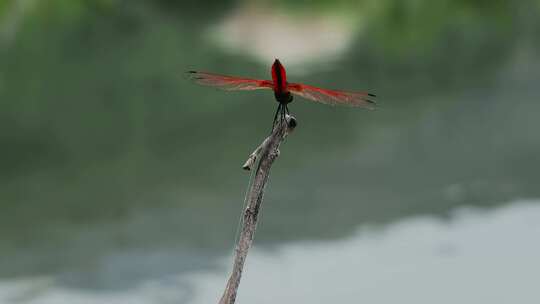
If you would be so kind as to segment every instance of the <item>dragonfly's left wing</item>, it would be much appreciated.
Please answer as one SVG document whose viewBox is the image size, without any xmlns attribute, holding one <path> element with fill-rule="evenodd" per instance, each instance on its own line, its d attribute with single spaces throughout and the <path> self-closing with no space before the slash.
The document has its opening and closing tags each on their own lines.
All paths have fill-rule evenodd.
<svg viewBox="0 0 540 304">
<path fill-rule="evenodd" d="M 352 92 L 324 89 L 308 85 L 297 83 L 290 83 L 288 86 L 288 90 L 293 94 L 314 101 L 326 104 L 337 105 L 344 105 L 365 107 L 370 108 L 374 108 L 376 102 L 368 98 L 370 97 L 376 97 L 375 95 L 367 92 Z"/>
<path fill-rule="evenodd" d="M 247 90 L 268 89 L 272 89 L 273 85 L 272 81 L 266 80 L 262 80 L 222 75 L 204 72 L 189 71 L 190 78 L 194 80 L 198 84 L 217 87 L 226 90 Z"/>
</svg>

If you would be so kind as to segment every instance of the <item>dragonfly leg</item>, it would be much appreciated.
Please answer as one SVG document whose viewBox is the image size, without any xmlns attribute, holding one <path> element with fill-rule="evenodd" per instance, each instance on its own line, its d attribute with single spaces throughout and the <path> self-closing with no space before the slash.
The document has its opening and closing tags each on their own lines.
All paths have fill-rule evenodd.
<svg viewBox="0 0 540 304">
<path fill-rule="evenodd" d="M 286 123 L 286 105 L 282 105 L 281 110 L 280 124 L 282 124 Z"/>
<path fill-rule="evenodd" d="M 278 117 L 278 114 L 282 113 L 281 112 L 281 110 L 282 104 L 280 103 L 275 113 L 272 126 L 272 130 L 270 131 L 273 131 L 275 127 L 276 122 Z"/>
</svg>

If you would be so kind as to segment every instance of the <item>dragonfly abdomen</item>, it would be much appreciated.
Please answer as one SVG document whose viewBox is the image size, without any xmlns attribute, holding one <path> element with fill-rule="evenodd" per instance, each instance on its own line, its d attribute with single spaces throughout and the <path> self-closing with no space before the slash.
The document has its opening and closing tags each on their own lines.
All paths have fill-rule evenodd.
<svg viewBox="0 0 540 304">
<path fill-rule="evenodd" d="M 273 83 L 274 85 L 274 91 L 277 93 L 282 92 L 286 92 L 287 90 L 287 82 L 286 73 L 284 68 L 278 59 L 276 59 L 273 65 L 271 70 Z"/>
</svg>

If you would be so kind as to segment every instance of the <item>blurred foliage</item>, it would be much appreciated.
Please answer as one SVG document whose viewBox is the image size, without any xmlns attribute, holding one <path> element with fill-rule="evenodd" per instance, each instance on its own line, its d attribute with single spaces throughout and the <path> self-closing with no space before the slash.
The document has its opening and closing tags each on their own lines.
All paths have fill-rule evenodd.
<svg viewBox="0 0 540 304">
<path fill-rule="evenodd" d="M 511 28 L 518 18 L 516 11 L 521 8 L 536 9 L 525 2 L 517 3 L 511 1 L 455 0 L 430 1 L 426 0 L 404 1 L 394 0 L 378 1 L 374 0 L 358 1 L 347 0 L 331 1 L 320 0 L 314 1 L 292 1 L 282 0 L 277 2 L 255 1 L 260 5 L 265 5 L 270 9 L 290 14 L 306 15 L 319 14 L 349 19 L 352 26 L 362 28 L 366 25 L 373 44 L 387 51 L 398 53 L 408 50 L 413 51 L 419 47 L 433 44 L 445 31 L 466 32 L 472 29 L 478 30 L 483 26 L 488 26 L 491 32 L 503 32 Z M 228 6 L 234 5 L 226 1 L 211 1 L 205 6 L 197 5 L 198 1 L 182 1 L 160 0 L 154 1 L 134 0 L 130 1 L 114 0 L 50 0 L 40 1 L 26 0 L 32 7 L 30 17 L 25 19 L 28 23 L 40 18 L 55 19 L 77 19 L 88 14 L 102 14 L 131 15 L 138 9 L 160 10 L 162 14 L 170 13 L 185 20 L 202 16 L 209 19 L 213 12 L 221 12 Z M 13 0 L 6 0 L 0 7 L 0 18 L 7 18 L 10 6 L 14 11 L 17 6 Z"/>
<path fill-rule="evenodd" d="M 386 49 L 395 52 L 401 52 L 405 49 L 414 50 L 419 47 L 431 44 L 442 36 L 446 30 L 452 30 L 456 32 L 465 34 L 472 30 L 482 30 L 480 26 L 486 26 L 495 33 L 508 30 L 516 17 L 514 4 L 509 1 L 461 1 L 451 0 L 437 1 L 421 0 L 419 1 L 390 1 L 382 2 L 377 13 L 372 15 L 377 21 L 376 31 L 380 31 L 377 35 L 376 45 L 384 45 Z"/>
<path fill-rule="evenodd" d="M 494 1 L 476 0 L 443 0 L 439 1 L 419 0 L 408 1 L 392 0 L 368 0 L 360 1 L 348 0 L 328 1 L 324 0 L 308 1 L 295 1 L 281 0 L 267 5 L 269 9 L 281 8 L 288 13 L 303 15 L 310 14 L 335 15 L 349 20 L 352 25 L 362 28 L 367 24 L 367 30 L 372 38 L 371 43 L 389 52 L 399 53 L 407 50 L 414 51 L 419 47 L 431 45 L 448 29 L 460 32 L 465 32 L 471 29 L 478 30 L 478 26 L 489 26 L 492 31 L 499 32 L 509 29 L 516 20 L 516 9 L 523 5 L 510 1 L 498 0 Z"/>
<path fill-rule="evenodd" d="M 68 200 L 83 207 L 93 200 L 109 199 L 113 193 L 118 196 L 116 208 L 122 209 L 122 201 L 129 205 L 138 190 L 151 188 L 162 184 L 163 173 L 179 178 L 186 184 L 197 184 L 203 175 L 187 176 L 174 171 L 180 170 L 195 170 L 199 166 L 190 159 L 199 157 L 212 158 L 212 153 L 200 151 L 201 136 L 211 136 L 215 141 L 221 136 L 213 131 L 215 125 L 225 124 L 228 114 L 238 113 L 250 97 L 243 95 L 225 98 L 242 100 L 227 105 L 214 103 L 212 95 L 196 96 L 197 102 L 192 102 L 197 90 L 182 78 L 182 72 L 194 66 L 208 66 L 238 74 L 260 74 L 261 68 L 241 58 L 220 53 L 202 37 L 205 24 L 210 24 L 217 14 L 223 16 L 225 4 L 203 6 L 193 2 L 161 1 L 132 1 L 47 0 L 35 2 L 20 25 L 16 39 L 3 48 L 0 60 L 2 79 L 0 95 L 0 140 L 2 144 L 2 179 L 4 193 L 12 195 L 2 203 L 18 205 L 23 201 L 32 201 L 44 195 L 41 188 L 34 193 L 28 189 L 21 193 L 20 187 L 45 178 L 40 184 L 56 181 L 57 186 L 51 185 L 50 200 L 59 204 Z M 373 11 L 366 34 L 361 34 L 341 70 L 343 87 L 353 87 L 359 69 L 368 72 L 372 81 L 368 85 L 390 95 L 405 90 L 417 96 L 443 88 L 467 86 L 472 78 L 459 76 L 473 67 L 475 77 L 491 74 L 499 61 L 510 52 L 521 28 L 508 26 L 519 18 L 519 5 L 511 8 L 507 2 L 465 1 L 378 1 L 361 4 Z M 81 187 L 94 183 L 99 190 L 92 196 L 80 197 Z M 105 192 L 103 186 L 120 181 L 126 185 L 125 192 L 113 188 Z M 354 1 L 342 1 L 335 5 L 340 8 L 357 7 Z M 197 117 L 203 114 L 211 120 L 219 120 L 211 124 L 202 124 Z M 312 80 L 321 82 L 328 74 L 313 75 Z M 301 7 L 303 3 L 283 2 L 283 6 L 292 5 Z M 90 211 L 82 207 L 81 214 L 110 211 Z M 248 136 L 248 131 L 239 130 L 238 136 Z M 64 183 L 75 183 L 79 186 L 64 187 Z M 389 49 L 389 53 L 379 53 L 381 49 Z M 4 4 L 4 17 L 9 6 Z"/>
</svg>

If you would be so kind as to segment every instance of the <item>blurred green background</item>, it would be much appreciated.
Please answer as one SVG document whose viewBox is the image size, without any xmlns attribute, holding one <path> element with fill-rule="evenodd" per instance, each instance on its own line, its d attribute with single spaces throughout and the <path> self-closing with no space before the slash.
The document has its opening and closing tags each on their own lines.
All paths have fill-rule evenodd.
<svg viewBox="0 0 540 304">
<path fill-rule="evenodd" d="M 0 0 L 0 303 L 200 303 L 201 294 L 216 300 L 224 285 L 249 175 L 239 167 L 268 132 L 276 105 L 270 92 L 225 92 L 192 84 L 183 74 L 190 69 L 267 79 L 275 57 L 286 66 L 290 81 L 346 90 L 369 90 L 378 94 L 379 107 L 376 111 L 320 105 L 297 98 L 290 108 L 300 124 L 282 147 L 282 155 L 274 165 L 255 242 L 263 256 L 289 246 L 305 247 L 306 256 L 314 252 L 303 242 L 316 242 L 319 253 L 356 234 L 360 227 L 389 227 L 401 221 L 420 217 L 453 224 L 456 210 L 475 207 L 486 212 L 523 205 L 519 199 L 530 198 L 530 206 L 538 206 L 540 194 L 540 102 L 540 1 L 391 0 L 289 1 Z M 507 295 L 521 304 L 537 302 L 525 291 L 513 293 L 510 280 Z M 518 254 L 538 236 L 538 226 L 523 229 L 531 237 L 514 246 Z M 335 291 L 351 303 L 361 298 L 350 290 Z M 207 279 L 192 280 L 200 272 L 219 277 L 206 289 Z M 280 302 L 302 303 L 306 293 L 300 292 Z M 324 302 L 325 290 L 317 289 L 309 303 Z M 493 265 L 508 264 L 521 256 L 510 254 Z M 425 303 L 414 297 L 401 297 L 401 303 Z M 292 282 L 302 281 L 306 273 L 294 272 Z M 392 303 L 374 295 L 369 303 Z M 137 289 L 137 300 L 121 298 Z M 270 304 L 253 292 L 253 302 Z M 540 270 L 538 264 L 526 262 L 527 269 Z M 257 266 L 248 264 L 249 273 L 257 273 Z M 288 291 L 275 288 L 273 292 L 286 296 Z M 153 282 L 163 289 L 149 288 L 146 282 Z M 458 301 L 468 303 L 467 291 Z M 417 267 L 428 267 L 416 258 Z M 391 291 L 392 284 L 380 284 Z M 269 291 L 261 284 L 253 287 Z"/>
</svg>

